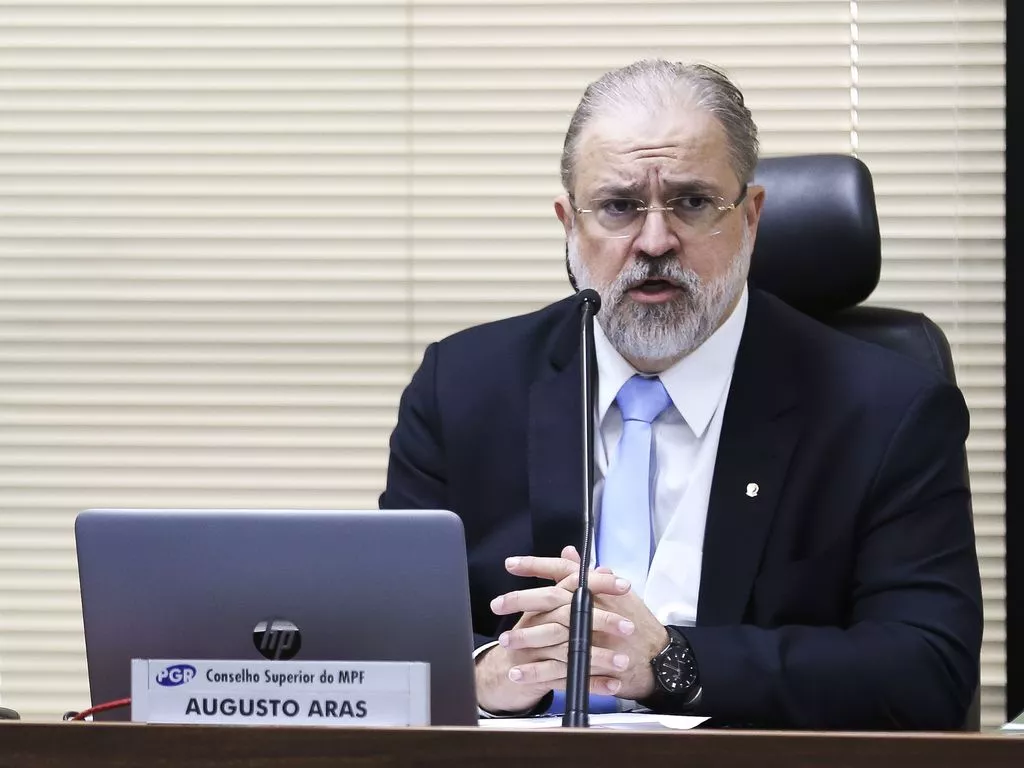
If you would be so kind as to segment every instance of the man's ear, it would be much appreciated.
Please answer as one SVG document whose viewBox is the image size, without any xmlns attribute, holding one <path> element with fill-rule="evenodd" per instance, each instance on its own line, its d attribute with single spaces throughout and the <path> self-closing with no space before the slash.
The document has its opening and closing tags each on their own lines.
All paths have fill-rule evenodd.
<svg viewBox="0 0 1024 768">
<path fill-rule="evenodd" d="M 566 238 L 565 247 L 565 266 L 569 281 L 573 289 L 577 292 L 580 290 L 575 277 L 572 271 L 569 258 L 569 241 L 572 231 L 574 217 L 574 213 L 571 202 L 568 195 L 564 193 L 555 198 L 554 203 L 555 212 L 557 217 L 562 224 L 565 231 Z"/>
<path fill-rule="evenodd" d="M 752 236 L 756 236 L 758 224 L 762 212 L 766 194 L 765 187 L 758 185 L 751 185 L 748 190 L 747 203 L 744 207 L 745 225 L 750 231 Z"/>
<path fill-rule="evenodd" d="M 563 193 L 555 198 L 554 203 L 555 212 L 557 217 L 562 224 L 568 239 L 572 229 L 574 218 L 574 213 L 571 202 L 567 194 Z"/>
</svg>

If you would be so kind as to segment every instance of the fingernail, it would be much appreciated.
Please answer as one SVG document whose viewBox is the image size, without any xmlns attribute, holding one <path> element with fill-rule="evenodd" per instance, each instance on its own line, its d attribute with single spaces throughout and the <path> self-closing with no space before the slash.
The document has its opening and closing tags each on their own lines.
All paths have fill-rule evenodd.
<svg viewBox="0 0 1024 768">
<path fill-rule="evenodd" d="M 612 680 L 608 682 L 607 686 L 609 693 L 614 694 L 620 690 L 621 686 L 621 682 L 617 680 Z"/>
<path fill-rule="evenodd" d="M 514 667 L 509 670 L 508 675 L 509 679 L 514 682 L 518 682 L 522 679 L 523 675 L 521 671 L 518 667 Z"/>
<path fill-rule="evenodd" d="M 620 591 L 628 591 L 630 588 L 630 583 L 627 579 L 617 578 L 615 581 L 615 587 Z"/>
<path fill-rule="evenodd" d="M 506 647 L 509 645 L 509 633 L 506 632 L 499 635 L 498 641 L 501 646 Z"/>
<path fill-rule="evenodd" d="M 628 656 L 624 654 L 616 654 L 613 658 L 613 664 L 617 669 L 622 670 L 628 666 L 629 660 Z"/>
<path fill-rule="evenodd" d="M 521 557 L 508 557 L 505 561 L 505 565 L 507 569 L 517 568 L 521 561 Z"/>
<path fill-rule="evenodd" d="M 490 604 L 492 611 L 497 612 L 501 610 L 503 606 L 504 600 L 504 596 L 500 596 L 493 599 Z"/>
<path fill-rule="evenodd" d="M 630 635 L 635 631 L 635 625 L 631 621 L 623 619 L 625 620 L 620 621 L 618 627 L 620 632 L 624 635 Z"/>
</svg>

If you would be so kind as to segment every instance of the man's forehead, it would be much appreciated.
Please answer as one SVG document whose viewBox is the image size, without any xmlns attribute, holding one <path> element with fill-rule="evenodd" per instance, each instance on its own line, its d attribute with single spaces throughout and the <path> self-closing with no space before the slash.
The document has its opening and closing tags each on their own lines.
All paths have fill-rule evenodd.
<svg viewBox="0 0 1024 768">
<path fill-rule="evenodd" d="M 584 129 L 577 144 L 576 179 L 578 188 L 619 183 L 625 184 L 640 182 L 654 170 L 679 182 L 727 183 L 732 174 L 725 133 L 717 119 L 704 110 L 695 107 L 653 112 L 636 111 L 631 113 L 621 110 L 595 117 Z"/>
</svg>

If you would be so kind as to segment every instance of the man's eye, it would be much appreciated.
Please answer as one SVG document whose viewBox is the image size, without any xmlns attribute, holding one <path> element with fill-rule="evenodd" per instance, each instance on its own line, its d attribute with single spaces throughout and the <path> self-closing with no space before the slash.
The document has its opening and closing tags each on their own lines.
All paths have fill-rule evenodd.
<svg viewBox="0 0 1024 768">
<path fill-rule="evenodd" d="M 624 216 L 636 213 L 639 203 L 637 201 L 626 198 L 615 198 L 602 201 L 600 205 L 600 209 L 602 213 L 612 216 Z"/>
<path fill-rule="evenodd" d="M 687 196 L 672 201 L 672 207 L 680 213 L 691 213 L 704 211 L 713 207 L 714 203 L 711 198 L 704 196 Z"/>
</svg>

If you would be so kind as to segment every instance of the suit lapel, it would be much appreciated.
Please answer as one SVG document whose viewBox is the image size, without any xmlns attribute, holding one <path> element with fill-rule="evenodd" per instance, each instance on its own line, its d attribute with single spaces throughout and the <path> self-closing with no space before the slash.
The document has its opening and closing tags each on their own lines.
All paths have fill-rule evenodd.
<svg viewBox="0 0 1024 768">
<path fill-rule="evenodd" d="M 578 356 L 573 363 L 549 378 L 536 382 L 531 390 L 530 406 L 529 457 L 529 490 L 533 529 L 534 554 L 556 557 L 564 546 L 572 544 L 580 550 L 583 531 L 582 486 L 582 426 L 579 422 L 580 404 L 580 367 Z"/>
<path fill-rule="evenodd" d="M 571 544 L 580 549 L 583 535 L 582 472 L 582 426 L 580 422 L 581 400 L 580 365 L 576 313 L 570 310 L 567 319 L 555 332 L 548 356 L 548 367 L 531 386 L 529 404 L 528 460 L 529 496 L 532 519 L 534 554 L 545 556 L 557 556 L 564 546 Z M 570 300 L 567 306 L 573 308 L 577 305 Z"/>
<path fill-rule="evenodd" d="M 753 290 L 726 407 L 712 485 L 705 534 L 697 622 L 700 626 L 741 623 L 782 489 L 788 465 L 802 425 L 797 374 L 767 327 L 771 328 L 771 300 Z"/>
</svg>

